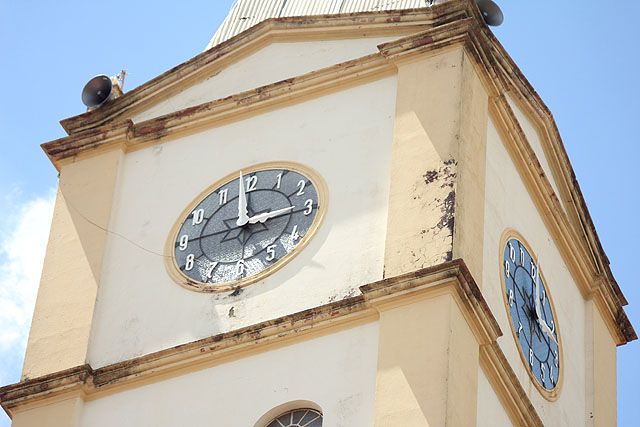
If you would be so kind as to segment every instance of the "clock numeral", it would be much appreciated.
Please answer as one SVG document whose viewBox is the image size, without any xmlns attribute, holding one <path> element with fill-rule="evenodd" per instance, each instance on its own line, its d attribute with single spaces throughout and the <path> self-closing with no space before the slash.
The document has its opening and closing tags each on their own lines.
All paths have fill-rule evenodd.
<svg viewBox="0 0 640 427">
<path fill-rule="evenodd" d="M 313 208 L 313 200 L 311 199 L 307 199 L 304 204 L 305 206 L 305 210 L 303 211 L 304 215 L 308 215 L 312 212 Z"/>
<path fill-rule="evenodd" d="M 244 275 L 246 268 L 246 264 L 244 260 L 242 259 L 238 261 L 236 265 L 236 274 L 237 276 L 241 276 Z"/>
<path fill-rule="evenodd" d="M 206 271 L 206 275 L 207 279 L 211 279 L 213 275 L 213 271 L 214 271 L 218 264 L 218 262 L 214 262 L 210 264 Z"/>
<path fill-rule="evenodd" d="M 228 189 L 224 189 L 219 192 L 219 205 L 222 205 L 227 203 L 228 191 Z"/>
<path fill-rule="evenodd" d="M 306 185 L 305 181 L 304 180 L 300 180 L 297 185 L 299 188 L 299 189 L 296 194 L 299 195 L 303 195 L 304 193 L 304 189 Z"/>
<path fill-rule="evenodd" d="M 525 257 L 524 252 L 522 248 L 519 249 L 520 255 L 520 259 L 521 263 L 519 264 L 524 265 L 525 261 Z"/>
<path fill-rule="evenodd" d="M 298 225 L 294 225 L 291 235 L 291 239 L 293 243 L 294 242 L 300 238 L 300 236 L 297 230 L 298 230 Z"/>
<path fill-rule="evenodd" d="M 518 338 L 520 335 L 520 334 L 523 330 L 524 329 L 522 324 L 521 323 L 520 321 L 519 324 L 519 328 L 517 332 Z"/>
<path fill-rule="evenodd" d="M 187 235 L 182 235 L 179 240 L 179 250 L 182 251 L 186 250 L 188 244 L 188 240 L 189 236 Z"/>
<path fill-rule="evenodd" d="M 514 248 L 510 242 L 509 245 L 509 256 L 511 260 L 511 261 L 515 263 L 515 255 L 516 253 Z"/>
<path fill-rule="evenodd" d="M 554 351 L 555 355 L 555 362 L 554 360 L 556 368 L 560 367 L 559 366 L 559 360 L 558 351 L 556 350 Z"/>
<path fill-rule="evenodd" d="M 532 260 L 530 264 L 531 270 L 530 269 L 531 274 L 531 278 L 535 280 L 538 273 L 537 269 L 533 261 Z"/>
<path fill-rule="evenodd" d="M 192 225 L 196 225 L 201 224 L 204 218 L 204 209 L 198 209 L 192 212 L 193 217 L 192 221 Z"/>
<path fill-rule="evenodd" d="M 555 385 L 554 382 L 553 374 L 554 370 L 553 369 L 553 365 L 550 365 L 550 371 L 549 376 L 551 381 L 553 385 Z"/>
<path fill-rule="evenodd" d="M 271 261 L 275 259 L 276 252 L 275 254 L 276 245 L 269 245 L 266 250 L 267 254 L 266 259 L 267 261 Z"/>
<path fill-rule="evenodd" d="M 534 354 L 532 349 L 530 347 L 529 352 L 529 358 L 530 366 L 533 367 L 533 360 Z"/>
<path fill-rule="evenodd" d="M 511 277 L 510 276 L 510 264 L 508 260 L 505 260 L 505 273 L 507 278 Z"/>
<path fill-rule="evenodd" d="M 276 189 L 280 189 L 283 174 L 282 172 L 277 175 Z"/>
<path fill-rule="evenodd" d="M 193 268 L 194 264 L 195 258 L 194 254 L 190 254 L 186 257 L 185 270 L 187 271 L 189 271 Z"/>
<path fill-rule="evenodd" d="M 252 191 L 255 190 L 258 180 L 256 175 L 255 175 L 248 177 L 246 180 L 246 192 Z"/>
<path fill-rule="evenodd" d="M 545 368 L 544 364 L 541 363 L 540 365 L 541 371 L 541 379 L 544 383 L 545 377 Z"/>
<path fill-rule="evenodd" d="M 509 292 L 509 303 L 510 307 L 512 307 L 515 301 L 513 289 L 510 289 Z"/>
</svg>

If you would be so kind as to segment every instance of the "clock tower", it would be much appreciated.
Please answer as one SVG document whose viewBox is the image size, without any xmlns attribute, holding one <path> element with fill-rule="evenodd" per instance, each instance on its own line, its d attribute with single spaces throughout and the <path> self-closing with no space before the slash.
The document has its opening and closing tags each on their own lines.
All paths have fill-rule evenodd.
<svg viewBox="0 0 640 427">
<path fill-rule="evenodd" d="M 550 111 L 491 32 L 474 1 L 382 1 L 238 0 L 204 52 L 94 110 L 61 121 L 69 136 L 42 145 L 60 175 L 56 206 L 21 382 L 0 388 L 0 402 L 16 427 L 189 426 L 253 427 L 326 426 L 616 426 L 616 347 L 638 338 L 624 312 L 626 301 L 611 272 Z"/>
</svg>

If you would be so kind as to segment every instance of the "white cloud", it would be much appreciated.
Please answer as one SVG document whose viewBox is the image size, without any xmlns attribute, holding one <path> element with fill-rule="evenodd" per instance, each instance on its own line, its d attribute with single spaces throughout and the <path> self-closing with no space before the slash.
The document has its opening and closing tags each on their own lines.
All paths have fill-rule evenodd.
<svg viewBox="0 0 640 427">
<path fill-rule="evenodd" d="M 47 195 L 20 202 L 14 201 L 19 197 L 13 197 L 8 209 L 4 209 L 2 220 L 2 233 L 0 233 L 0 385 L 19 380 L 19 370 L 22 362 L 36 297 L 51 223 L 55 194 L 51 190 Z"/>
</svg>

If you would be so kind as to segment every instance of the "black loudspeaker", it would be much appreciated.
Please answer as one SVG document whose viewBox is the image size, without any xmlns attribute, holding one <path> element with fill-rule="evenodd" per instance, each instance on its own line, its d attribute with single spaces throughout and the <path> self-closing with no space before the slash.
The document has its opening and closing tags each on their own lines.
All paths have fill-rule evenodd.
<svg viewBox="0 0 640 427">
<path fill-rule="evenodd" d="M 113 83 L 111 78 L 105 75 L 98 75 L 90 80 L 84 87 L 82 91 L 82 102 L 90 109 L 96 108 L 105 102 L 111 97 L 113 89 Z"/>
<path fill-rule="evenodd" d="M 492 26 L 498 26 L 502 24 L 504 19 L 503 13 L 498 5 L 494 1 L 490 0 L 476 0 L 476 3 L 487 25 Z"/>
</svg>

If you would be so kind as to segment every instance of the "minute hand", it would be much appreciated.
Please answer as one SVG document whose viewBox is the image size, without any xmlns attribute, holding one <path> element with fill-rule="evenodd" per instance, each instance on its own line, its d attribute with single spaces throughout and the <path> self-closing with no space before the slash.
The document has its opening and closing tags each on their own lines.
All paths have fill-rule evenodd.
<svg viewBox="0 0 640 427">
<path fill-rule="evenodd" d="M 557 341 L 554 335 L 554 331 L 548 326 L 542 315 L 542 310 L 540 302 L 540 295 L 539 297 L 540 289 L 539 279 L 540 275 L 540 262 L 538 262 L 538 270 L 536 275 L 535 292 L 535 308 L 537 320 L 543 333 L 549 337 L 553 341 L 557 344 Z"/>
<path fill-rule="evenodd" d="M 243 180 L 243 176 L 242 171 L 240 171 L 239 180 L 239 186 L 238 209 L 238 218 L 236 222 L 237 226 L 242 226 L 246 224 L 249 220 L 247 212 L 247 205 L 246 194 L 244 189 Z"/>
<path fill-rule="evenodd" d="M 291 206 L 289 207 L 259 214 L 249 218 L 248 221 L 251 225 L 259 222 L 263 223 L 267 220 L 284 214 L 292 210 L 296 206 Z"/>
</svg>

